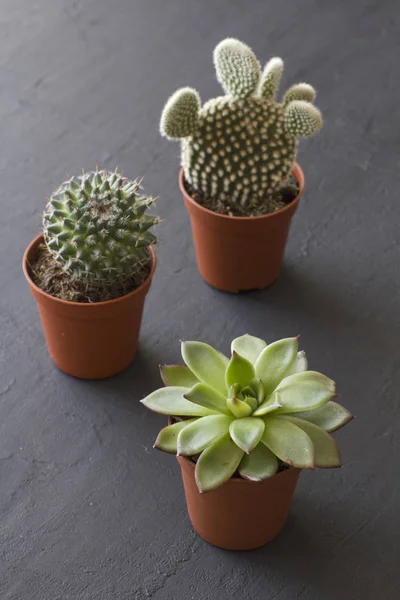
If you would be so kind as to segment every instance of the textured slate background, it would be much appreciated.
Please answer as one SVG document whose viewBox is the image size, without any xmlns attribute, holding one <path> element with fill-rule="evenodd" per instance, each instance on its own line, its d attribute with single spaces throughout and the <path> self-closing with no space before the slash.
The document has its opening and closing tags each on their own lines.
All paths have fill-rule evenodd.
<svg viewBox="0 0 400 600">
<path fill-rule="evenodd" d="M 399 148 L 400 112 L 398 71 L 400 13 L 396 0 L 316 1 L 169 0 L 2 0 L 0 23 L 1 256 L 0 477 L 0 599 L 5 600 L 129 600 L 133 599 L 262 600 L 396 600 L 399 596 L 399 366 Z M 179 339 L 202 339 L 227 352 L 231 338 L 247 331 L 271 340 L 299 333 L 313 368 L 335 377 L 344 402 L 358 418 L 338 435 L 346 468 L 303 474 L 286 529 L 273 544 L 252 553 L 229 553 L 210 547 L 193 533 L 188 521 L 176 460 L 150 448 L 164 419 L 146 411 L 138 401 L 159 384 L 158 363 L 179 361 Z M 197 274 L 188 220 L 177 186 L 179 147 L 158 137 L 159 113 L 168 95 L 181 85 L 196 86 L 204 100 L 220 92 L 212 69 L 212 48 L 225 36 L 237 36 L 252 45 L 262 60 L 277 54 L 286 59 L 284 86 L 303 79 L 315 85 L 326 122 L 323 134 L 302 144 L 299 159 L 306 173 L 306 192 L 294 221 L 281 279 L 270 289 L 241 296 L 225 295 L 206 286 Z M 50 363 L 34 303 L 19 267 L 24 247 L 37 234 L 45 196 L 69 173 L 93 168 L 96 161 L 109 168 L 119 165 L 129 176 L 145 175 L 148 193 L 161 196 L 157 207 L 165 222 L 159 226 L 159 267 L 147 301 L 139 354 L 134 365 L 120 376 L 103 382 L 83 382 L 63 375 Z"/>
</svg>

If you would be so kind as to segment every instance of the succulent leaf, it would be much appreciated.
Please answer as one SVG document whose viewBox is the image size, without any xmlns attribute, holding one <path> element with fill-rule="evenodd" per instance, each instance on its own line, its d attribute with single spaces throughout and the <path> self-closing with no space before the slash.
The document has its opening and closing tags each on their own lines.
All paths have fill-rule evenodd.
<svg viewBox="0 0 400 600">
<path fill-rule="evenodd" d="M 226 398 L 221 393 L 204 383 L 196 383 L 192 388 L 185 393 L 184 397 L 188 400 L 194 403 L 220 413 L 230 416 L 232 415 L 226 404 Z"/>
<path fill-rule="evenodd" d="M 148 246 L 156 242 L 156 237 L 148 230 L 160 221 L 157 217 L 144 214 L 153 199 L 140 196 L 138 192 L 138 183 L 130 181 L 117 172 L 111 175 L 105 169 L 66 180 L 49 199 L 43 217 L 43 227 L 45 242 L 49 251 L 53 257 L 71 276 L 91 285 L 105 285 L 131 278 L 136 274 L 141 265 L 149 260 Z M 136 203 L 145 202 L 144 210 L 140 214 L 136 213 Z M 114 181 L 112 189 L 109 181 Z"/>
<path fill-rule="evenodd" d="M 195 477 L 198 489 L 202 493 L 216 489 L 228 480 L 234 473 L 239 465 L 244 453 L 232 440 L 228 433 L 203 451 L 197 462 L 195 472 Z"/>
<path fill-rule="evenodd" d="M 230 425 L 234 418 L 223 415 L 212 415 L 214 416 L 204 417 L 200 420 L 197 420 L 188 426 L 182 429 L 178 436 L 177 449 L 179 455 L 192 456 L 198 454 L 215 441 L 228 433 Z"/>
<path fill-rule="evenodd" d="M 261 378 L 258 379 L 253 379 L 251 383 L 250 381 L 250 386 L 253 390 L 254 393 L 257 400 L 258 405 L 260 405 L 263 401 L 265 397 L 264 388 Z"/>
<path fill-rule="evenodd" d="M 214 51 L 214 62 L 218 79 L 224 90 L 228 94 L 237 99 L 245 98 L 253 94 L 257 88 L 260 76 L 260 65 L 254 53 L 248 46 L 236 39 L 228 38 L 218 44 Z"/>
<path fill-rule="evenodd" d="M 164 414 L 174 416 L 204 416 L 216 414 L 216 411 L 207 408 L 191 402 L 184 397 L 184 395 L 187 391 L 186 387 L 173 386 L 172 387 L 162 388 L 153 392 L 141 401 L 142 404 L 151 410 L 160 414 Z"/>
<path fill-rule="evenodd" d="M 253 396 L 246 396 L 244 397 L 244 401 L 251 409 L 253 413 L 257 408 L 258 406 L 258 402 L 257 399 Z"/>
<path fill-rule="evenodd" d="M 295 413 L 295 416 L 314 424 L 328 432 L 332 432 L 342 427 L 352 420 L 353 416 L 349 411 L 338 403 L 333 401 L 329 401 L 320 407 L 306 411 Z"/>
<path fill-rule="evenodd" d="M 284 65 L 282 59 L 278 57 L 274 57 L 269 60 L 264 69 L 261 77 L 261 81 L 259 95 L 269 100 L 274 100 L 279 87 Z"/>
<path fill-rule="evenodd" d="M 181 351 L 184 362 L 199 380 L 209 385 L 221 393 L 226 394 L 227 390 L 225 382 L 225 372 L 229 362 L 228 358 L 207 344 L 202 342 L 190 341 L 181 343 Z"/>
<path fill-rule="evenodd" d="M 262 403 L 260 405 L 254 412 L 254 416 L 263 416 L 269 413 L 274 412 L 279 410 L 282 406 L 280 402 L 280 398 L 278 393 L 274 393 L 274 394 L 270 396 Z"/>
<path fill-rule="evenodd" d="M 167 102 L 163 110 L 160 123 L 160 129 L 161 135 L 169 139 L 174 140 L 184 138 L 191 135 L 195 130 L 197 124 L 200 107 L 200 98 L 198 92 L 192 88 L 186 87 L 175 92 Z"/>
<path fill-rule="evenodd" d="M 226 384 L 228 388 L 233 384 L 238 383 L 244 387 L 248 385 L 255 376 L 255 372 L 252 363 L 242 356 L 235 351 L 233 351 L 231 360 L 229 362 L 225 374 Z"/>
<path fill-rule="evenodd" d="M 265 341 L 259 338 L 247 334 L 236 338 L 232 341 L 231 346 L 231 352 L 236 352 L 243 357 L 248 360 L 251 364 L 255 365 L 256 361 L 258 357 L 261 352 L 267 345 Z"/>
<path fill-rule="evenodd" d="M 244 478 L 253 481 L 262 481 L 274 475 L 278 468 L 278 461 L 275 455 L 263 443 L 259 443 L 252 451 L 249 455 L 245 454 L 243 457 L 239 466 L 239 474 Z"/>
<path fill-rule="evenodd" d="M 161 377 L 166 387 L 167 386 L 178 386 L 182 387 L 189 388 L 193 387 L 199 381 L 195 375 L 191 372 L 189 368 L 184 366 L 178 365 L 161 365 L 160 368 Z"/>
<path fill-rule="evenodd" d="M 228 397 L 226 402 L 229 409 L 232 414 L 238 419 L 250 416 L 253 412 L 251 407 L 244 401 L 236 397 Z"/>
<path fill-rule="evenodd" d="M 336 442 L 331 435 L 316 425 L 296 417 L 283 415 L 279 418 L 286 419 L 304 431 L 310 438 L 314 447 L 315 455 L 314 466 L 322 468 L 326 468 L 341 467 L 341 459 L 339 450 Z"/>
<path fill-rule="evenodd" d="M 179 421 L 162 429 L 159 433 L 156 439 L 154 446 L 156 448 L 169 453 L 177 454 L 177 441 L 178 435 L 182 429 L 198 420 L 196 418 Z"/>
<path fill-rule="evenodd" d="M 265 428 L 261 441 L 282 461 L 292 466 L 303 468 L 312 468 L 314 465 L 314 446 L 309 436 L 301 429 L 287 420 L 269 416 L 265 418 Z"/>
<path fill-rule="evenodd" d="M 264 387 L 265 397 L 269 396 L 285 376 L 286 372 L 290 369 L 294 362 L 298 351 L 298 338 L 294 337 L 280 340 L 269 345 L 261 352 L 256 362 L 255 368 L 256 376 L 262 379 Z"/>
<path fill-rule="evenodd" d="M 323 405 L 334 397 L 335 393 L 335 382 L 324 375 L 320 373 L 312 371 L 304 371 L 306 372 L 296 373 L 285 378 L 278 386 L 275 391 L 278 397 L 281 407 L 278 412 L 283 413 L 293 412 L 295 413 L 316 408 Z"/>
<path fill-rule="evenodd" d="M 236 419 L 232 421 L 229 428 L 229 432 L 232 439 L 242 450 L 248 454 L 257 446 L 261 439 L 264 431 L 265 425 L 263 419 L 249 416 L 241 419 Z"/>
<path fill-rule="evenodd" d="M 300 100 L 296 100 L 290 102 L 285 109 L 285 127 L 286 131 L 296 136 L 307 137 L 311 136 L 320 130 L 323 123 L 320 111 L 313 105 L 308 102 Z"/>
<path fill-rule="evenodd" d="M 283 101 L 284 106 L 288 105 L 291 101 L 295 100 L 299 100 L 311 103 L 313 103 L 316 97 L 316 92 L 314 88 L 310 85 L 306 83 L 299 83 L 290 87 L 286 92 L 284 96 Z"/>
</svg>

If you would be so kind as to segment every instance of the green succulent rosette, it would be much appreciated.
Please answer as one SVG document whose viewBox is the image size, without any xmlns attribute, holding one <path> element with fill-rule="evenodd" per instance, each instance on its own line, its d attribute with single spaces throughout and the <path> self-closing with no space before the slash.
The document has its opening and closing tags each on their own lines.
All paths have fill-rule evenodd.
<svg viewBox="0 0 400 600">
<path fill-rule="evenodd" d="M 302 468 L 324 468 L 341 466 L 340 454 L 336 442 L 330 433 L 346 424 L 352 417 L 349 411 L 333 400 L 336 394 L 334 381 L 321 373 L 309 371 L 305 353 L 298 350 L 298 337 L 288 338 L 268 344 L 262 339 L 247 334 L 232 340 L 230 359 L 206 343 L 194 341 L 182 342 L 182 357 L 186 366 L 173 365 L 161 367 L 161 375 L 166 386 L 148 395 L 142 402 L 149 409 L 175 418 L 175 422 L 160 431 L 154 446 L 167 452 L 189 457 L 197 457 L 195 475 L 198 488 L 202 493 L 218 488 L 236 472 L 243 478 L 255 481 L 262 481 L 274 475 L 281 464 Z"/>
</svg>

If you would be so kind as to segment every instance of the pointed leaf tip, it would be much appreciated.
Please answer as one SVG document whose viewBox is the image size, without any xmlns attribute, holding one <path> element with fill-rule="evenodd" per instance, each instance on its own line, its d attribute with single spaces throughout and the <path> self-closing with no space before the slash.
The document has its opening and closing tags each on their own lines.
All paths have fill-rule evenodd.
<svg viewBox="0 0 400 600">
<path fill-rule="evenodd" d="M 182 430 L 198 420 L 196 417 L 192 419 L 187 419 L 180 421 L 178 421 L 162 429 L 159 433 L 157 437 L 153 447 L 162 451 L 170 453 L 177 454 L 177 443 L 179 434 Z"/>
<path fill-rule="evenodd" d="M 229 428 L 230 435 L 233 440 L 242 450 L 248 454 L 257 446 L 260 441 L 263 434 L 265 425 L 263 420 L 260 418 L 250 416 L 239 419 L 233 420 Z"/>
<path fill-rule="evenodd" d="M 154 391 L 141 401 L 142 404 L 151 410 L 160 414 L 163 414 L 177 416 L 185 416 L 189 417 L 196 416 L 203 416 L 213 414 L 216 412 L 203 406 L 195 404 L 184 398 L 184 394 L 187 392 L 187 388 L 176 386 L 171 386 Z"/>
<path fill-rule="evenodd" d="M 267 343 L 263 340 L 247 333 L 243 335 L 234 339 L 231 345 L 231 350 L 236 352 L 245 358 L 254 365 L 257 359 L 262 351 L 266 347 Z"/>
</svg>

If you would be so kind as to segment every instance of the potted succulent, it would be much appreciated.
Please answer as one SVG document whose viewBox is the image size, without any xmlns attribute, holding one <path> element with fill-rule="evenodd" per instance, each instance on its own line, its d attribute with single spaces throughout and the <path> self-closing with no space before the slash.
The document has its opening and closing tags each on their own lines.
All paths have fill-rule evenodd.
<svg viewBox="0 0 400 600">
<path fill-rule="evenodd" d="M 181 168 L 179 183 L 190 216 L 199 270 L 205 281 L 220 290 L 232 292 L 266 287 L 278 277 L 291 220 L 304 188 L 304 178 L 301 168 L 295 162 L 298 137 L 307 137 L 317 132 L 322 126 L 321 114 L 314 105 L 315 91 L 309 84 L 300 83 L 290 87 L 279 104 L 275 99 L 284 65 L 280 58 L 272 58 L 262 72 L 257 58 L 249 47 L 236 39 L 225 39 L 214 50 L 214 62 L 218 79 L 226 95 L 209 100 L 202 107 L 198 91 L 188 87 L 176 91 L 164 107 L 160 124 L 160 133 L 168 139 L 181 141 Z"/>
<path fill-rule="evenodd" d="M 275 537 L 284 525 L 300 470 L 306 468 L 342 466 L 339 451 L 331 432 L 346 424 L 352 417 L 350 412 L 334 401 L 336 384 L 324 374 L 308 370 L 306 354 L 298 349 L 298 338 L 283 339 L 267 345 L 263 340 L 246 334 L 233 340 L 230 359 L 203 342 L 182 342 L 182 357 L 187 366 L 161 366 L 161 375 L 166 386 L 150 394 L 142 402 L 147 408 L 170 417 L 169 425 L 160 431 L 154 447 L 177 455 L 181 467 L 189 514 L 193 527 L 207 541 L 219 547 L 238 550 L 252 549 L 264 545 Z"/>
<path fill-rule="evenodd" d="M 145 297 L 149 289 L 156 266 L 156 256 L 152 246 L 157 241 L 150 229 L 159 219 L 146 213 L 154 199 L 143 194 L 140 180 L 132 181 L 116 170 L 112 173 L 96 169 L 96 171 L 70 178 L 61 185 L 50 198 L 43 216 L 43 232 L 30 243 L 23 257 L 23 270 L 37 304 L 50 354 L 55 364 L 66 373 L 81 378 L 104 378 L 118 373 L 130 364 L 136 353 Z"/>
</svg>

